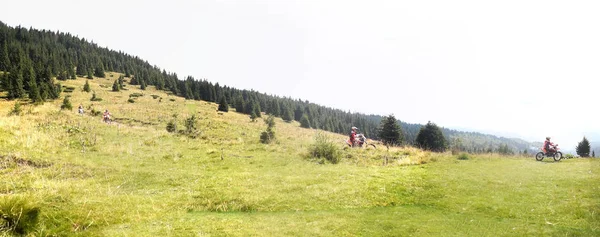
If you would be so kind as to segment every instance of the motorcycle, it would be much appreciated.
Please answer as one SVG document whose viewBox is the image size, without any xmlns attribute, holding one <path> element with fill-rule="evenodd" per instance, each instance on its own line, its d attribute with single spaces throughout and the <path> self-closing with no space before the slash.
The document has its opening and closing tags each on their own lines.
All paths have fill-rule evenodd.
<svg viewBox="0 0 600 237">
<path fill-rule="evenodd" d="M 542 151 L 537 153 L 535 157 L 537 161 L 541 161 L 546 157 L 553 157 L 554 161 L 559 161 L 561 160 L 563 156 L 562 152 L 559 151 L 558 144 L 551 146 L 552 147 L 554 151 L 553 152 L 551 148 L 547 151 L 545 153 L 543 148 L 541 149 Z"/>
<path fill-rule="evenodd" d="M 368 143 L 366 137 L 362 134 L 357 134 L 353 144 L 349 139 L 347 141 L 346 139 L 346 144 L 350 147 L 358 147 L 362 148 L 363 146 L 365 147 L 372 146 L 373 148 L 377 148 L 376 147 L 374 144 Z"/>
</svg>

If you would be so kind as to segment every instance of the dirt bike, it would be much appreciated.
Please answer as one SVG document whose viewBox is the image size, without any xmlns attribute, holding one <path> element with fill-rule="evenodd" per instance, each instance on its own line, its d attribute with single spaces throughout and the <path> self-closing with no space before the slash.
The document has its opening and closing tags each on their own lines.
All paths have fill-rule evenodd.
<svg viewBox="0 0 600 237">
<path fill-rule="evenodd" d="M 346 140 L 346 145 L 348 145 L 350 147 L 359 147 L 359 148 L 371 146 L 374 148 L 376 148 L 377 147 L 373 144 L 369 143 L 368 142 L 366 138 L 363 134 L 358 134 L 355 139 L 353 144 L 350 140 L 351 139 Z"/>
<path fill-rule="evenodd" d="M 112 120 L 111 121 L 110 116 L 103 116 L 103 117 L 102 121 L 108 124 L 111 124 Z"/>
<path fill-rule="evenodd" d="M 555 151 L 550 151 L 553 149 L 548 149 L 547 153 L 546 151 L 545 153 L 543 148 L 542 151 L 537 153 L 535 157 L 537 161 L 541 161 L 546 157 L 553 157 L 554 161 L 560 161 L 562 158 L 563 157 L 562 152 L 559 151 L 558 144 L 551 146 L 554 150 Z"/>
</svg>

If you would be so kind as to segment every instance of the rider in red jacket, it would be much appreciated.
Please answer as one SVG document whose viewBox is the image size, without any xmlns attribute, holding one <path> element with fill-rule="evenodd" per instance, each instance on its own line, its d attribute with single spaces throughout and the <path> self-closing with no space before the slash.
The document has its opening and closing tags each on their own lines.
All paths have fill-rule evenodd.
<svg viewBox="0 0 600 237">
<path fill-rule="evenodd" d="M 351 146 L 354 146 L 356 138 L 358 128 L 354 127 L 352 127 L 352 130 L 350 134 L 350 140 Z"/>
<path fill-rule="evenodd" d="M 554 143 L 553 143 L 549 140 L 551 139 L 550 137 L 546 137 L 546 139 L 544 143 L 544 147 L 543 145 L 544 151 L 545 153 L 552 152 L 556 152 L 555 148 L 554 147 Z"/>
</svg>

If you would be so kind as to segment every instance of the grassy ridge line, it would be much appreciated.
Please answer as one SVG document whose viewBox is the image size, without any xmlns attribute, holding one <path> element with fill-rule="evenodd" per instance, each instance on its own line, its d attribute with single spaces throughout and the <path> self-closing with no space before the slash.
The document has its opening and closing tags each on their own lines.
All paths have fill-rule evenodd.
<svg viewBox="0 0 600 237">
<path fill-rule="evenodd" d="M 67 85 L 77 87 L 71 99 L 75 108 L 80 103 L 93 106 L 98 110 L 107 108 L 117 117 L 133 119 L 111 126 L 101 123 L 99 117 L 79 116 L 73 111 L 58 112 L 60 100 L 35 107 L 25 106 L 26 115 L 5 117 L 14 102 L 0 102 L 0 147 L 4 153 L 37 162 L 48 162 L 51 166 L 41 168 L 15 165 L 0 171 L 0 195 L 22 196 L 41 204 L 43 217 L 37 235 L 50 234 L 92 236 L 134 235 L 139 236 L 264 235 L 396 235 L 400 234 L 429 235 L 558 235 L 598 235 L 598 192 L 598 161 L 577 159 L 560 162 L 536 162 L 531 159 L 478 156 L 466 161 L 459 161 L 448 155 L 431 154 L 414 149 L 370 150 L 343 150 L 344 159 L 337 165 L 320 165 L 302 158 L 314 135 L 314 130 L 309 130 L 277 120 L 277 144 L 261 145 L 257 136 L 266 126 L 261 122 L 251 123 L 246 115 L 231 113 L 220 115 L 215 112 L 216 104 L 175 98 L 173 103 L 168 95 L 150 88 L 145 92 L 128 85 L 129 91 L 109 92 L 112 80 L 96 79 L 89 82 L 102 102 L 89 102 L 90 94 L 81 92 L 84 80 L 66 81 Z M 166 133 L 165 125 L 177 112 L 180 128 L 184 118 L 192 114 L 199 115 L 200 139 L 191 139 Z M 126 103 L 130 93 L 145 93 L 134 104 Z M 81 139 L 95 142 L 82 153 Z M 393 158 L 388 166 L 381 166 L 384 155 Z M 342 144 L 345 136 L 329 134 Z M 160 103 L 151 94 L 164 97 Z M 405 165 L 427 163 L 420 166 Z"/>
</svg>

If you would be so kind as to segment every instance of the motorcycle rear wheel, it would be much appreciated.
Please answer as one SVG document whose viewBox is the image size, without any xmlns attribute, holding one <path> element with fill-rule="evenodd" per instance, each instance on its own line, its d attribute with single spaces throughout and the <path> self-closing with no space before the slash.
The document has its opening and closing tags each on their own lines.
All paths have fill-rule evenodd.
<svg viewBox="0 0 600 237">
<path fill-rule="evenodd" d="M 538 152 L 535 157 L 537 161 L 542 161 L 544 157 L 544 153 L 542 152 Z"/>
<path fill-rule="evenodd" d="M 554 159 L 554 161 L 560 161 L 562 158 L 562 153 L 560 152 L 556 152 L 553 157 Z"/>
</svg>

